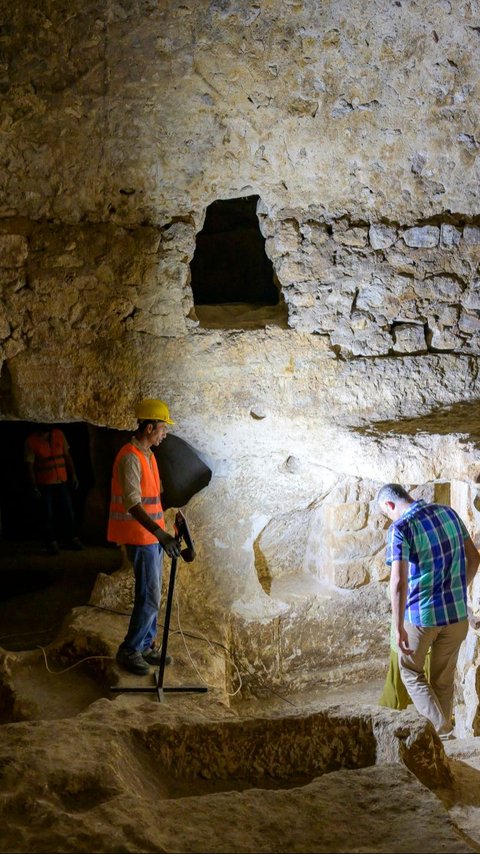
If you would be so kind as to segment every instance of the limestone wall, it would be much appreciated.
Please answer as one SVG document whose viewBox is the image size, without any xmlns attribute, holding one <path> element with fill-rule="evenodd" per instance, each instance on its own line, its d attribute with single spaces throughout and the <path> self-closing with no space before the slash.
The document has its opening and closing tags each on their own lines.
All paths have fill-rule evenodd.
<svg viewBox="0 0 480 854">
<path fill-rule="evenodd" d="M 435 224 L 398 225 L 375 222 L 352 223 L 348 218 L 334 219 L 317 218 L 310 210 L 299 217 L 282 211 L 274 218 L 263 212 L 260 217 L 267 240 L 266 247 L 275 265 L 289 311 L 289 320 L 292 328 L 323 334 L 340 353 L 359 355 L 401 354 L 451 350 L 478 353 L 480 290 L 478 267 L 480 259 L 480 227 L 473 225 L 438 219 Z"/>
<path fill-rule="evenodd" d="M 161 396 L 169 402 L 178 432 L 208 460 L 214 477 L 188 507 L 199 555 L 178 585 L 186 605 L 198 618 L 211 609 L 223 633 L 255 637 L 253 628 L 288 614 L 287 642 L 265 650 L 273 664 L 289 657 L 296 632 L 319 581 L 337 592 L 368 591 L 358 604 L 366 616 L 351 644 L 366 661 L 383 633 L 389 647 L 381 548 L 383 530 L 370 513 L 375 487 L 385 479 L 420 485 L 439 480 L 471 482 L 477 475 L 480 219 L 478 200 L 479 141 L 478 0 L 423 2 L 281 0 L 162 0 L 42 0 L 2 5 L 0 151 L 1 417 L 88 423 L 130 429 L 134 404 L 142 396 Z M 209 202 L 253 195 L 259 196 L 258 219 L 288 312 L 287 326 L 244 331 L 200 328 L 195 317 L 189 267 Z M 293 573 L 305 595 L 292 606 L 291 591 L 269 591 L 266 581 Z M 291 532 L 288 548 L 265 563 L 268 539 L 283 527 Z M 316 551 L 318 521 L 329 549 L 324 561 Z M 369 483 L 353 496 L 351 483 Z"/>
<path fill-rule="evenodd" d="M 158 338 L 185 336 L 195 327 L 188 267 L 208 204 L 214 199 L 259 194 L 259 219 L 288 310 L 289 328 L 322 335 L 335 354 L 368 356 L 451 351 L 477 354 L 479 326 L 478 98 L 476 1 L 423 3 L 294 2 L 287 9 L 279 2 L 129 2 L 43 3 L 4 4 L 1 144 L 5 163 L 0 190 L 0 265 L 4 303 L 0 326 L 4 357 L 11 360 L 21 349 L 87 346 L 100 338 L 104 348 L 131 331 Z M 109 401 L 100 417 L 111 422 Z"/>
<path fill-rule="evenodd" d="M 2 133 L 6 167 L 2 177 L 2 217 L 13 214 L 66 222 L 111 220 L 123 223 L 163 223 L 166 217 L 187 212 L 213 200 L 258 191 L 269 207 L 314 205 L 333 215 L 375 223 L 386 219 L 410 228 L 422 219 L 444 212 L 477 216 L 478 94 L 477 54 L 479 9 L 477 0 L 393 3 L 388 0 L 340 0 L 336 2 L 261 0 L 161 0 L 72 0 L 3 4 Z"/>
<path fill-rule="evenodd" d="M 365 356 L 453 352 L 478 354 L 480 337 L 480 227 L 469 225 L 459 227 L 446 223 L 399 229 L 387 226 L 353 226 L 347 221 L 305 219 L 305 213 L 267 215 L 264 203 L 259 203 L 259 221 L 288 312 L 288 326 L 293 330 L 321 334 L 334 353 Z M 0 331 L 3 358 L 10 359 L 23 349 L 47 349 L 74 344 L 80 348 L 101 340 L 107 345 L 128 333 L 145 333 L 155 338 L 182 337 L 198 325 L 193 308 L 189 266 L 195 252 L 195 228 L 192 220 L 172 222 L 163 227 L 123 228 L 112 224 L 90 225 L 58 225 L 6 219 L 0 222 L 0 280 L 3 296 Z"/>
</svg>

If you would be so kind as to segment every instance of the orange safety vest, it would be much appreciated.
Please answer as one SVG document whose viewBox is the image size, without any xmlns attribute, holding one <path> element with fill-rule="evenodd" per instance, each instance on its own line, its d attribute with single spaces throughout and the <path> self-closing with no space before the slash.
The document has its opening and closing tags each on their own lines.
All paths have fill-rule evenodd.
<svg viewBox="0 0 480 854">
<path fill-rule="evenodd" d="M 126 454 L 133 453 L 137 456 L 141 464 L 141 479 L 140 483 L 142 506 L 148 514 L 161 528 L 165 530 L 165 525 L 160 492 L 160 478 L 156 459 L 153 453 L 149 461 L 143 452 L 131 443 L 128 443 L 121 448 L 116 457 L 113 468 L 109 519 L 108 524 L 107 539 L 118 544 L 145 545 L 158 543 L 158 538 L 150 532 L 125 509 L 119 474 L 119 463 Z"/>
<path fill-rule="evenodd" d="M 66 482 L 68 478 L 65 457 L 65 437 L 60 429 L 54 428 L 51 432 L 50 442 L 46 439 L 38 434 L 34 433 L 29 436 L 27 442 L 35 454 L 34 467 L 35 480 L 37 484 L 46 485 L 55 484 L 61 482 Z"/>
</svg>

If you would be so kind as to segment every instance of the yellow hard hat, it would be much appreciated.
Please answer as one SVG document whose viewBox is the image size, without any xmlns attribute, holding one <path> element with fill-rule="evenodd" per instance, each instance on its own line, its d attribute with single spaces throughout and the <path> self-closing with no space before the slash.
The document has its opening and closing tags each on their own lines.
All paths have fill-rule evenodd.
<svg viewBox="0 0 480 854">
<path fill-rule="evenodd" d="M 162 421 L 168 424 L 174 424 L 170 417 L 168 406 L 164 401 L 157 399 L 144 399 L 135 407 L 135 414 L 138 420 L 150 420 L 148 419 Z"/>
</svg>

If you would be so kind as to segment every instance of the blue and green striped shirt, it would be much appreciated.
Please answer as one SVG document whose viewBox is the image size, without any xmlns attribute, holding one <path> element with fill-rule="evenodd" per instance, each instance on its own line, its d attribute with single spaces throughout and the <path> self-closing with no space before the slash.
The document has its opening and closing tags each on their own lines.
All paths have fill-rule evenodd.
<svg viewBox="0 0 480 854">
<path fill-rule="evenodd" d="M 427 503 L 420 500 L 413 503 L 400 519 L 392 523 L 388 531 L 386 561 L 389 566 L 396 560 L 408 560 L 408 586 L 405 619 L 414 625 L 427 626 L 439 626 L 460 621 L 467 618 L 467 597 L 466 564 L 464 541 L 469 535 L 464 523 L 453 509 L 448 506 Z"/>
</svg>

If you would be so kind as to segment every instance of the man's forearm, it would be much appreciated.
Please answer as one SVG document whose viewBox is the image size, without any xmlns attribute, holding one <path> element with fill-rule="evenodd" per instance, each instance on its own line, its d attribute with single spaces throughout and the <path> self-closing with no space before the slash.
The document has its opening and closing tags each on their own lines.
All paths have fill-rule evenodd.
<svg viewBox="0 0 480 854">
<path fill-rule="evenodd" d="M 392 614 L 393 620 L 397 631 L 403 629 L 407 594 L 407 585 L 406 570 L 401 561 L 394 561 L 392 565 L 390 583 Z"/>
<path fill-rule="evenodd" d="M 172 536 L 162 529 L 146 512 L 141 504 L 136 504 L 129 509 L 130 514 L 151 533 L 156 537 L 162 547 L 170 557 L 179 557 L 181 553 L 178 541 Z"/>
<path fill-rule="evenodd" d="M 68 475 L 72 481 L 76 479 L 76 473 L 74 464 L 72 458 L 68 452 L 65 455 L 65 462 Z"/>
<path fill-rule="evenodd" d="M 471 583 L 477 572 L 480 561 L 480 555 L 471 538 L 467 538 L 465 542 L 466 573 L 467 579 L 467 586 Z"/>
<path fill-rule="evenodd" d="M 151 533 L 157 536 L 157 532 L 159 527 L 157 522 L 151 518 L 140 503 L 135 505 L 129 509 L 129 513 L 141 524 Z"/>
</svg>

